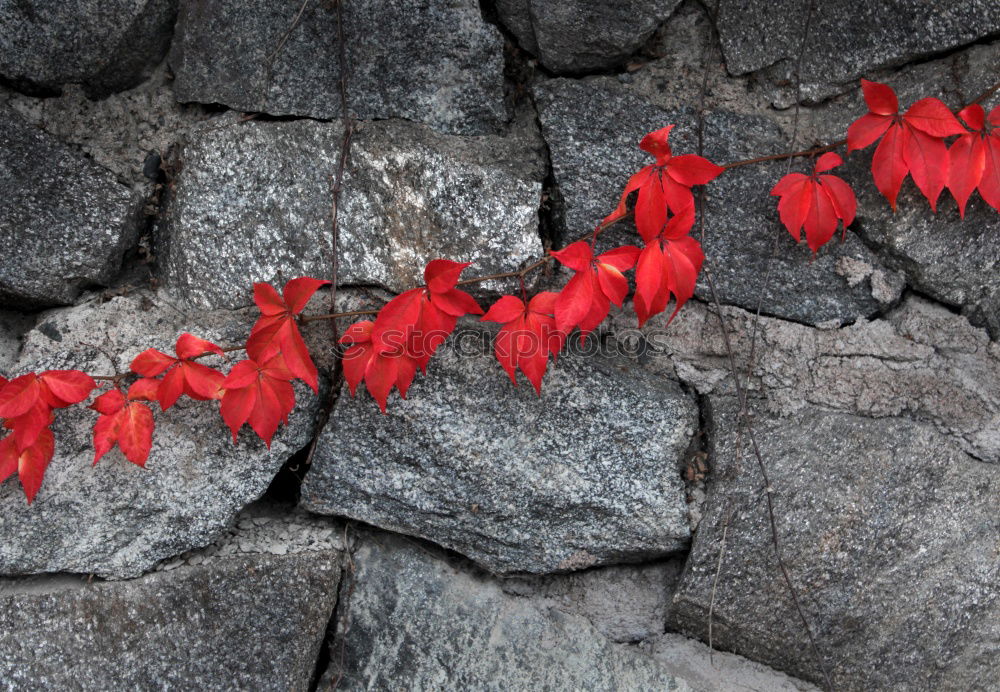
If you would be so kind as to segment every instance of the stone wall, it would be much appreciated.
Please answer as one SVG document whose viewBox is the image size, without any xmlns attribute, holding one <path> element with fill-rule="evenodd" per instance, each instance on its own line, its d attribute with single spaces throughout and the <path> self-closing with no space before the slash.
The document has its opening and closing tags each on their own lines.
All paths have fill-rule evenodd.
<svg viewBox="0 0 1000 692">
<path fill-rule="evenodd" d="M 843 171 L 859 196 L 858 218 L 843 242 L 832 242 L 814 259 L 781 228 L 769 189 L 796 161 L 733 168 L 708 187 L 704 244 L 751 413 L 753 433 L 737 430 L 738 403 L 718 314 L 705 279 L 674 322 L 637 328 L 632 309 L 616 310 L 590 343 L 550 364 L 540 399 L 524 381 L 514 389 L 487 347 L 492 333 L 469 318 L 403 400 L 394 393 L 383 416 L 366 393 L 329 392 L 330 332 L 319 322 L 306 335 L 322 368 L 320 393 L 297 389 L 299 405 L 270 447 L 246 435 L 237 444 L 207 403 L 187 401 L 157 415 L 157 435 L 145 470 L 116 452 L 91 467 L 93 412 L 81 407 L 58 412 L 57 450 L 35 502 L 28 506 L 14 477 L 0 485 L 0 687 L 7 689 L 200 689 L 806 690 L 827 684 L 845 690 L 992 689 L 1000 676 L 1000 215 L 975 198 L 962 221 L 950 197 L 934 215 L 908 182 L 894 215 L 872 184 L 867 155 L 854 154 Z M 331 183 L 344 133 L 340 51 L 348 63 L 348 115 L 357 121 L 340 204 L 338 309 L 370 309 L 421 280 L 421 266 L 436 256 L 473 262 L 478 273 L 511 271 L 585 233 L 614 207 L 627 176 L 646 160 L 636 144 L 643 134 L 673 122 L 675 152 L 695 152 L 703 99 L 705 155 L 720 163 L 835 141 L 863 111 L 858 77 L 890 82 L 904 104 L 932 95 L 957 108 L 1000 80 L 1000 14 L 991 0 L 814 2 L 798 92 L 793 78 L 808 1 L 344 0 L 342 47 L 335 3 L 324 0 L 0 0 L 0 373 L 9 376 L 44 368 L 121 371 L 147 346 L 168 350 L 184 330 L 221 343 L 241 343 L 254 319 L 251 284 L 331 271 Z M 823 661 L 817 660 L 781 573 L 765 499 L 771 492 L 783 559 Z M 481 303 L 519 286 L 495 280 L 475 290 Z M 527 290 L 561 286 L 559 270 L 532 277 Z M 601 242 L 635 242 L 628 228 L 615 228 Z M 321 400 L 334 401 L 328 425 L 319 429 Z M 758 446 L 770 477 L 766 485 L 750 446 Z M 328 312 L 325 289 L 306 312 Z"/>
</svg>

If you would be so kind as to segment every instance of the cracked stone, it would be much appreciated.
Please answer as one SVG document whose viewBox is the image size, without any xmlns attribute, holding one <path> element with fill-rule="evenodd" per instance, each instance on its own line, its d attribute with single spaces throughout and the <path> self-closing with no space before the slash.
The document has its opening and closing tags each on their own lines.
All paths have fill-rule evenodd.
<svg viewBox="0 0 1000 692">
<path fill-rule="evenodd" d="M 0 76 L 20 88 L 52 94 L 67 84 L 81 84 L 90 98 L 98 98 L 139 84 L 163 58 L 170 44 L 177 7 L 177 0 L 66 0 L 62 2 L 33 1 L 29 2 L 6 1 L 0 4 Z"/>
<path fill-rule="evenodd" d="M 690 532 L 679 468 L 697 427 L 697 406 L 673 381 L 648 373 L 625 360 L 565 353 L 547 372 L 541 399 L 528 385 L 514 389 L 492 355 L 486 332 L 470 328 L 444 346 L 432 361 L 428 376 L 415 382 L 405 401 L 393 395 L 384 416 L 365 392 L 353 399 L 345 390 L 338 400 L 302 490 L 302 503 L 309 511 L 352 517 L 383 528 L 423 537 L 470 557 L 495 572 L 547 573 L 664 556 L 685 548 Z"/>
<path fill-rule="evenodd" d="M 507 271 L 543 253 L 538 231 L 538 213 L 544 169 L 537 139 L 529 133 L 471 138 L 440 135 L 423 126 L 397 121 L 364 123 L 354 135 L 350 169 L 346 172 L 340 210 L 339 278 L 342 284 L 380 285 L 396 292 L 421 284 L 424 263 L 439 256 L 474 263 L 473 271 L 484 274 Z M 338 162 L 342 131 L 339 123 L 296 122 L 251 123 L 200 132 L 182 152 L 183 163 L 166 223 L 159 231 L 161 264 L 165 286 L 194 306 L 235 308 L 250 305 L 252 281 L 275 282 L 302 275 L 327 276 L 332 264 L 330 232 L 330 178 Z"/>
<path fill-rule="evenodd" d="M 138 233 L 138 202 L 128 188 L 118 183 L 112 173 L 90 161 L 55 138 L 34 128 L 11 110 L 3 107 L 0 111 L 0 235 L 0 304 L 20 309 L 38 308 L 71 303 L 85 287 L 109 284 L 120 267 L 124 253 L 135 243 Z"/>
<path fill-rule="evenodd" d="M 352 116 L 366 120 L 400 118 L 425 123 L 443 132 L 459 134 L 485 134 L 498 131 L 508 118 L 503 103 L 503 41 L 498 29 L 484 22 L 476 0 L 434 0 L 416 5 L 405 0 L 370 0 L 344 4 L 344 29 Z M 223 104 L 239 110 L 320 118 L 342 118 L 337 17 L 330 3 L 289 4 L 262 0 L 181 0 L 176 37 L 171 47 L 170 64 L 176 76 L 175 88 L 178 100 Z"/>
</svg>

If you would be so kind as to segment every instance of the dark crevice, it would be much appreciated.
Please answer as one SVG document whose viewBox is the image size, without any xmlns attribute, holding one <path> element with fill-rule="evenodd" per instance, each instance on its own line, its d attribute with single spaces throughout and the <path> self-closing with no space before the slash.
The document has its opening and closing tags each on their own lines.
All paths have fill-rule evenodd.
<svg viewBox="0 0 1000 692">
<path fill-rule="evenodd" d="M 308 445 L 294 454 L 285 462 L 272 480 L 269 486 L 263 495 L 262 499 L 284 507 L 292 507 L 298 504 L 301 493 L 301 486 L 308 468 L 305 463 L 308 450 Z"/>
<path fill-rule="evenodd" d="M 338 628 L 338 622 L 347 610 L 349 602 L 349 589 L 345 586 L 354 579 L 349 566 L 341 567 L 337 599 L 325 628 L 323 636 L 320 642 L 317 657 L 308 687 L 308 692 L 316 692 L 329 669 L 332 660 L 331 649 L 335 645 Z"/>
</svg>

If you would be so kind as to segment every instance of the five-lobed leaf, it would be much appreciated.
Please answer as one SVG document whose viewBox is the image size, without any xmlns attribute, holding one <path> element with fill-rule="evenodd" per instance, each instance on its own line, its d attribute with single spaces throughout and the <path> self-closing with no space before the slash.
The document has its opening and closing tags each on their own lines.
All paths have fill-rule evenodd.
<svg viewBox="0 0 1000 692">
<path fill-rule="evenodd" d="M 856 198 L 850 186 L 839 177 L 823 174 L 844 163 L 839 155 L 829 152 L 817 159 L 812 175 L 790 173 L 783 177 L 771 190 L 771 195 L 780 197 L 778 208 L 782 223 L 797 242 L 801 240 L 801 229 L 805 227 L 807 243 L 814 254 L 832 237 L 839 223 L 843 222 L 844 234 L 856 215 Z"/>
</svg>

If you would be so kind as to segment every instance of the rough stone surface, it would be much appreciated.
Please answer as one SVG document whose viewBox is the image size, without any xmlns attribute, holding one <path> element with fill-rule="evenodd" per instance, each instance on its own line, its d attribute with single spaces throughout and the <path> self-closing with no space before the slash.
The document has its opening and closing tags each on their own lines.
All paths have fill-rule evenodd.
<svg viewBox="0 0 1000 692">
<path fill-rule="evenodd" d="M 682 678 L 694 689 L 700 692 L 715 692 L 722 690 L 729 692 L 818 692 L 819 688 L 812 684 L 789 676 L 743 657 L 726 652 L 710 650 L 705 644 L 676 633 L 665 633 L 642 644 L 641 649 L 651 654 L 656 660 Z"/>
<path fill-rule="evenodd" d="M 5 103 L 29 122 L 65 142 L 76 145 L 97 163 L 116 174 L 120 182 L 132 185 L 145 192 L 160 172 L 158 166 L 161 159 L 167 158 L 171 147 L 177 142 L 183 141 L 188 131 L 202 121 L 212 118 L 211 128 L 230 125 L 239 117 L 233 113 L 213 113 L 198 104 L 181 104 L 176 101 L 164 62 L 148 80 L 137 86 L 96 101 L 88 99 L 83 89 L 75 85 L 66 85 L 61 96 L 42 98 L 29 96 L 0 88 L 0 103 Z"/>
<path fill-rule="evenodd" d="M 528 600 L 505 594 L 496 581 L 464 566 L 454 565 L 414 542 L 382 534 L 363 540 L 354 555 L 354 588 L 344 612 L 349 613 L 349 630 L 338 626 L 338 638 L 331 646 L 331 667 L 319 689 L 330 689 L 335 679 L 339 690 L 398 688 L 421 690 L 452 688 L 494 690 L 527 690 L 628 689 L 689 690 L 688 685 L 639 651 L 607 641 L 585 618 L 555 610 L 541 611 Z M 343 655 L 343 669 L 337 665 Z"/>
<path fill-rule="evenodd" d="M 16 362 L 19 355 L 23 338 L 33 325 L 34 319 L 17 312 L 0 310 L 0 373 L 6 373 L 10 371 Z"/>
<path fill-rule="evenodd" d="M 829 331 L 763 317 L 759 323 L 753 370 L 747 382 L 749 392 L 762 396 L 757 408 L 761 416 L 795 419 L 809 406 L 874 418 L 906 416 L 931 425 L 975 458 L 1000 463 L 1000 346 L 964 318 L 923 299 L 911 297 L 884 319 Z M 716 316 L 702 304 L 689 303 L 667 330 L 635 330 L 635 317 L 627 312 L 614 319 L 615 336 L 632 352 L 636 338 L 644 337 L 646 366 L 677 378 L 702 395 L 731 393 L 728 359 Z M 724 309 L 736 363 L 747 363 L 750 353 L 754 314 L 733 308 Z"/>
<path fill-rule="evenodd" d="M 550 70 L 560 73 L 580 73 L 617 68 L 645 43 L 661 24 L 676 8 L 681 0 L 616 0 L 609 2 L 596 2 L 592 0 L 498 0 L 496 7 L 501 20 L 515 35 L 520 46 L 538 57 L 541 64 Z"/>
<path fill-rule="evenodd" d="M 367 394 L 342 394 L 318 446 L 313 466 L 303 487 L 303 505 L 311 511 L 353 517 L 381 527 L 423 537 L 467 555 L 492 571 L 546 573 L 654 557 L 683 549 L 689 536 L 680 467 L 697 425 L 697 406 L 674 382 L 647 373 L 625 361 L 565 354 L 548 370 L 541 399 L 524 381 L 515 390 L 496 362 L 482 331 L 470 330 L 437 353 L 426 378 L 415 382 L 405 402 L 393 395 L 387 416 L 382 415 Z"/>
<path fill-rule="evenodd" d="M 354 136 L 350 170 L 346 173 L 340 213 L 339 278 L 343 284 L 379 284 L 396 292 L 422 283 L 423 264 L 437 256 L 473 262 L 476 273 L 506 272 L 542 252 L 537 223 L 543 171 L 536 141 L 530 136 L 463 138 L 436 134 L 424 126 L 394 121 L 364 124 Z M 188 303 L 201 307 L 240 307 L 250 303 L 250 282 L 306 275 L 326 276 L 330 266 L 330 179 L 340 152 L 341 126 L 306 121 L 283 123 L 250 123 L 200 133 L 182 153 L 182 167 L 159 244 L 165 283 Z"/>
<path fill-rule="evenodd" d="M 327 625 L 332 615 L 341 573 L 340 552 L 334 549 L 298 551 L 294 537 L 283 555 L 273 548 L 205 561 L 123 582 L 87 584 L 83 579 L 66 576 L 0 580 L 0 677 L 7 689 L 140 689 L 187 688 L 196 680 L 199 689 L 222 690 L 237 688 L 307 690 Z M 294 523 L 285 529 L 295 534 Z"/>
<path fill-rule="evenodd" d="M 66 0 L 61 2 L 4 0 L 0 5 L 0 75 L 19 87 L 52 93 L 67 83 L 81 84 L 90 96 L 96 98 L 136 85 L 144 79 L 168 51 L 178 0 Z"/>
<path fill-rule="evenodd" d="M 507 119 L 503 101 L 503 40 L 498 30 L 484 22 L 475 0 L 434 0 L 416 5 L 405 0 L 379 0 L 344 4 L 344 31 L 350 75 L 350 107 L 354 116 L 363 119 L 403 118 L 421 122 L 448 133 L 481 134 L 496 131 Z M 170 63 L 175 75 L 178 100 L 221 103 L 240 110 L 324 118 L 341 118 L 338 34 L 336 12 L 328 3 L 274 2 L 270 0 L 182 0 L 176 36 L 171 48 Z"/>
<path fill-rule="evenodd" d="M 997 34 L 1000 30 L 1000 19 L 991 0 L 952 0 L 930 3 L 919 0 L 891 0 L 873 3 L 858 3 L 844 0 L 815 3 L 807 48 L 802 56 L 801 73 L 805 94 L 820 98 L 836 90 L 836 84 L 850 82 L 874 70 L 893 67 L 915 59 L 950 50 Z M 768 3 L 722 0 L 718 6 L 718 30 L 727 67 L 734 75 L 769 68 L 767 77 L 776 82 L 787 81 L 793 70 L 799 48 L 808 5 L 794 0 L 782 0 Z"/>
<path fill-rule="evenodd" d="M 559 575 L 511 577 L 501 582 L 504 592 L 529 598 L 540 608 L 555 608 L 568 613 L 587 617 L 602 634 L 615 642 L 632 643 L 650 639 L 662 634 L 668 606 L 684 562 L 679 557 L 643 565 L 626 565 L 597 568 Z"/>
<path fill-rule="evenodd" d="M 118 184 L 110 172 L 92 163 L 51 136 L 37 130 L 5 107 L 0 114 L 0 239 L 0 303 L 19 308 L 32 308 L 71 303 L 83 287 L 108 284 L 118 270 L 124 253 L 135 241 L 137 234 L 137 207 L 128 188 Z"/>
<path fill-rule="evenodd" d="M 164 558 L 213 541 L 245 505 L 259 497 L 291 454 L 303 447 L 310 438 L 317 399 L 309 390 L 298 387 L 299 406 L 272 442 L 270 451 L 245 427 L 236 446 L 214 403 L 183 400 L 166 412 L 157 412 L 154 444 L 145 470 L 127 462 L 116 449 L 93 467 L 92 431 L 97 414 L 79 405 L 58 411 L 54 427 L 56 452 L 34 503 L 29 506 L 15 477 L 0 486 L 0 574 L 69 571 L 121 578 L 135 576 Z M 185 330 L 224 345 L 242 342 L 254 317 L 250 314 L 206 313 L 185 316 L 163 295 L 140 293 L 100 303 L 96 298 L 77 307 L 47 312 L 28 336 L 13 374 L 48 368 L 78 368 L 91 373 L 126 371 L 133 356 L 150 346 L 172 353 L 175 338 Z M 95 345 L 117 356 L 114 365 Z"/>
<path fill-rule="evenodd" d="M 767 165 L 749 166 L 729 170 L 709 185 L 704 249 L 713 270 L 721 301 L 755 310 L 760 299 L 764 313 L 811 324 L 832 322 L 849 323 L 874 314 L 897 300 L 901 283 L 887 277 L 898 290 L 885 293 L 866 280 L 852 285 L 835 268 L 842 257 L 864 262 L 886 276 L 882 263 L 850 232 L 843 243 L 833 242 L 812 262 L 806 244 L 797 246 L 779 222 L 775 201 L 767 192 L 786 170 L 783 161 Z M 534 88 L 544 135 L 550 148 L 555 178 L 565 202 L 566 240 L 585 234 L 614 208 L 629 176 L 652 159 L 637 147 L 642 135 L 674 122 L 677 126 L 670 136 L 675 154 L 696 151 L 696 115 L 691 111 L 665 112 L 647 102 L 642 96 L 608 82 L 582 82 L 558 79 L 541 83 Z M 788 143 L 777 124 L 763 117 L 711 110 L 705 122 L 705 155 L 717 164 L 782 151 Z M 624 227 L 609 234 L 609 242 L 636 242 Z M 710 296 L 703 275 L 695 293 L 701 298 Z M 770 266 L 770 280 L 765 279 L 773 247 L 777 249 Z"/>
<path fill-rule="evenodd" d="M 1000 592 L 995 577 L 998 567 L 996 543 L 1000 519 L 996 465 L 978 462 L 929 425 L 900 418 L 871 419 L 807 407 L 793 419 L 756 418 L 754 429 L 774 491 L 777 524 L 786 564 L 837 689 L 987 689 L 996 678 L 995 652 L 1000 643 Z M 724 523 L 730 517 L 714 603 L 715 645 L 812 681 L 822 680 L 776 563 L 757 465 L 749 458 L 734 459 L 734 399 L 712 398 L 711 456 L 714 472 L 708 504 L 675 598 L 672 621 L 684 633 L 704 639 Z"/>
</svg>

